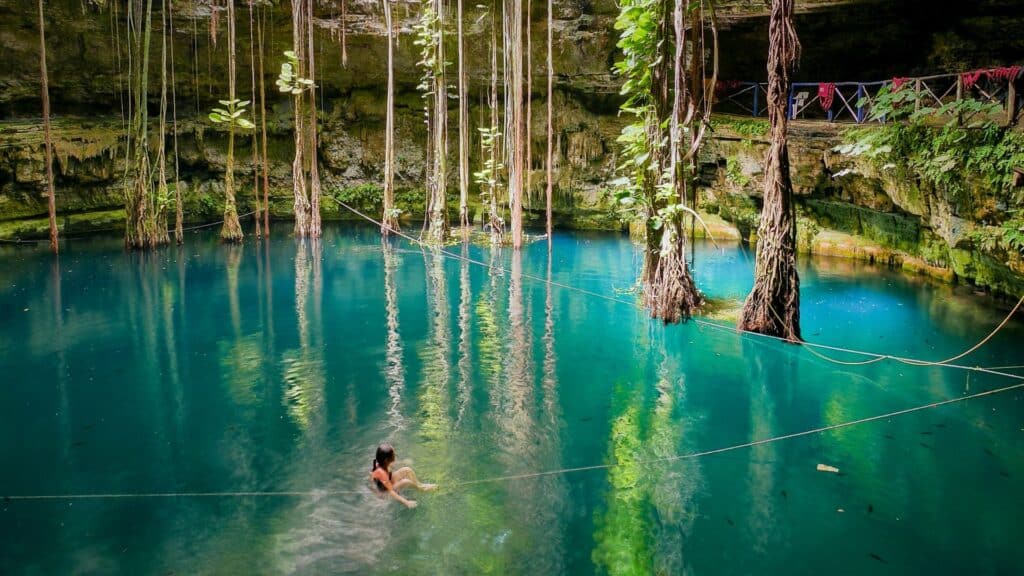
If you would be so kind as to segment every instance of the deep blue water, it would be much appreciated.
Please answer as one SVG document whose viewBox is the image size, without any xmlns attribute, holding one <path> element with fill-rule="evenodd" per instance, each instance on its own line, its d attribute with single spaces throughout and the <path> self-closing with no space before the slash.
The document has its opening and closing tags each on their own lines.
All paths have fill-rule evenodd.
<svg viewBox="0 0 1024 576">
<path fill-rule="evenodd" d="M 645 317 L 632 290 L 641 259 L 626 236 L 558 233 L 549 264 L 546 242 L 533 243 L 520 254 L 471 244 L 464 253 L 493 267 L 470 264 L 397 241 L 383 244 L 373 228 L 329 226 L 320 244 L 297 243 L 282 225 L 269 241 L 222 247 L 213 233 L 189 235 L 186 246 L 146 255 L 124 253 L 117 238 L 71 241 L 56 263 L 44 248 L 0 247 L 0 495 L 117 494 L 276 491 L 314 492 L 313 496 L 196 496 L 0 502 L 0 574 L 380 573 L 999 574 L 1020 573 L 1024 514 L 1024 394 L 1014 391 L 848 428 L 703 457 L 642 465 L 629 462 L 703 451 L 834 424 L 1012 384 L 1014 380 L 949 368 L 907 366 L 889 361 L 858 367 L 827 363 L 802 348 L 692 324 L 666 327 Z M 926 359 L 950 357 L 986 335 L 1006 314 L 1005 302 L 872 266 L 831 259 L 807 259 L 801 267 L 804 336 L 811 341 Z M 374 446 L 386 438 L 439 492 L 420 496 L 415 511 L 379 501 L 366 486 Z M 751 286 L 752 254 L 736 246 L 720 252 L 701 244 L 695 254 L 696 281 L 711 298 L 737 306 Z M 962 364 L 991 366 L 1024 365 L 1024 325 L 1017 319 Z M 461 486 L 461 481 L 618 462 L 619 467 Z M 626 303 L 544 284 L 529 276 L 545 277 Z M 819 463 L 837 466 L 842 474 L 816 471 Z"/>
</svg>

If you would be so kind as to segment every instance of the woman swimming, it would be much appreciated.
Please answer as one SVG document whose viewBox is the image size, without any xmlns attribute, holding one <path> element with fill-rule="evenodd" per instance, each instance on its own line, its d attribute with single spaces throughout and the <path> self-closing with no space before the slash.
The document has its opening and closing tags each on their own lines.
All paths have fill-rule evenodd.
<svg viewBox="0 0 1024 576">
<path fill-rule="evenodd" d="M 418 505 L 416 501 L 407 499 L 397 492 L 405 487 L 410 486 L 425 491 L 434 490 L 437 486 L 433 484 L 424 484 L 419 482 L 413 470 L 409 467 L 403 467 L 393 472 L 390 471 L 390 466 L 397 460 L 393 447 L 388 443 L 382 443 L 377 448 L 371 471 L 370 477 L 380 494 L 388 494 L 409 508 L 414 508 Z"/>
</svg>

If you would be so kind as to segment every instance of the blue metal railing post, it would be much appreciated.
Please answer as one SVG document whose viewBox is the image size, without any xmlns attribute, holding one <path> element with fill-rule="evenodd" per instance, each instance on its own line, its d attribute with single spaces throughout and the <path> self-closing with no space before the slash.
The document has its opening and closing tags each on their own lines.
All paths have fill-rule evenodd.
<svg viewBox="0 0 1024 576">
<path fill-rule="evenodd" d="M 864 122 L 864 111 L 863 107 L 861 103 L 864 98 L 865 93 L 865 89 L 863 84 L 858 84 L 857 97 L 857 116 L 856 121 L 858 124 Z"/>
<path fill-rule="evenodd" d="M 756 117 L 758 116 L 759 100 L 759 92 L 760 86 L 756 81 L 753 88 L 753 116 Z"/>
<path fill-rule="evenodd" d="M 795 118 L 795 112 L 793 97 L 794 99 L 794 92 L 795 88 L 791 83 L 787 104 L 787 117 L 792 120 L 796 119 Z"/>
</svg>

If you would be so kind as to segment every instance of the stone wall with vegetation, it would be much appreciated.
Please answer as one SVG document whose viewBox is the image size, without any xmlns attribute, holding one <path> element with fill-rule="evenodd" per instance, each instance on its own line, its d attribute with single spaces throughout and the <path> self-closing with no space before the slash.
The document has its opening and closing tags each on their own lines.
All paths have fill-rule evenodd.
<svg viewBox="0 0 1024 576">
<path fill-rule="evenodd" d="M 845 141 L 843 126 L 800 122 L 791 125 L 794 181 L 799 197 L 801 250 L 872 260 L 947 279 L 961 278 L 1000 292 L 1024 294 L 1024 266 L 1020 252 L 986 240 L 986 232 L 1000 224 L 992 213 L 1020 210 L 1020 194 L 997 198 L 980 184 L 956 198 L 918 179 L 893 175 L 862 159 L 850 159 L 833 150 Z M 126 80 L 112 42 L 109 5 L 56 0 L 47 3 L 52 98 L 55 118 L 57 201 L 63 235 L 118 228 L 122 221 L 124 155 L 119 87 Z M 614 58 L 614 2 L 557 0 L 556 7 L 555 176 L 555 219 L 560 227 L 622 230 L 611 191 L 605 184 L 613 178 L 619 129 L 617 82 L 608 70 Z M 319 76 L 322 89 L 321 169 L 325 192 L 378 216 L 383 152 L 385 55 L 377 1 L 353 0 L 348 5 L 347 66 L 341 63 L 336 11 L 321 7 Z M 46 204 L 38 94 L 34 5 L 22 0 L 0 0 L 0 233 L 0 238 L 31 238 L 45 235 Z M 201 118 L 225 90 L 226 42 L 211 43 L 209 2 L 202 0 L 181 4 L 175 22 L 181 187 L 189 223 L 217 220 L 220 215 L 226 135 Z M 720 116 L 701 159 L 701 206 L 716 236 L 751 239 L 756 228 L 766 125 L 762 120 Z M 410 220 L 422 215 L 425 135 L 411 34 L 404 34 L 397 53 L 397 202 Z M 269 57 L 266 70 L 273 216 L 286 218 L 291 210 L 290 168 L 292 145 L 290 103 L 272 89 L 280 57 Z M 544 209 L 544 13 L 534 12 L 534 106 L 531 186 L 527 219 L 539 224 Z M 472 122 L 480 124 L 482 90 L 487 83 L 488 36 L 486 10 L 474 4 L 467 17 Z M 740 38 L 764 16 L 762 1 L 734 0 L 722 2 L 723 23 Z M 251 143 L 243 138 L 236 151 L 241 213 L 252 209 Z M 279 55 L 290 43 L 289 20 L 279 4 L 268 26 L 268 55 Z M 802 19 L 834 18 L 850 4 L 870 4 L 872 0 L 827 0 L 806 4 Z M 247 16 L 239 25 L 240 69 L 248 71 Z M 326 219 L 353 217 L 332 201 L 323 202 Z M 415 8 L 404 4 L 396 11 L 408 33 Z M 472 169 L 478 168 L 479 141 L 473 129 Z M 971 54 L 969 43 L 961 39 L 959 55 Z M 248 89 L 248 73 L 239 80 L 243 97 Z M 946 40 L 924 50 L 945 50 Z M 724 60 L 741 58 L 735 49 Z M 1020 40 L 1008 35 L 1004 47 Z M 1001 7 L 1004 3 L 992 0 L 983 4 Z"/>
<path fill-rule="evenodd" d="M 948 280 L 961 279 L 1001 293 L 1024 294 L 1024 246 L 1016 235 L 1019 217 L 1024 213 L 1024 188 L 966 180 L 962 188 L 936 186 L 921 174 L 906 173 L 889 164 L 839 152 L 851 139 L 850 126 L 813 122 L 791 123 L 791 154 L 793 181 L 798 203 L 798 238 L 801 251 L 875 261 Z M 719 117 L 716 121 L 716 136 L 701 158 L 705 185 L 702 209 L 730 223 L 741 238 L 755 240 L 762 181 L 762 158 L 768 147 L 766 122 L 747 118 Z M 871 126 L 860 130 L 880 130 Z"/>
</svg>

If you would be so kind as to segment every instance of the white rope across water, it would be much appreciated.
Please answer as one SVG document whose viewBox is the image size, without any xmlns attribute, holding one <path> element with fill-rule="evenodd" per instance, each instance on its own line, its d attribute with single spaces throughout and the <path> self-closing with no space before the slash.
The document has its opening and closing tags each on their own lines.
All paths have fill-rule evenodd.
<svg viewBox="0 0 1024 576">
<path fill-rule="evenodd" d="M 57 240 L 76 240 L 90 237 L 102 232 L 120 231 L 124 229 L 123 227 L 115 227 L 101 229 L 91 230 L 83 234 L 67 236 L 59 236 Z M 0 243 L 19 244 L 36 244 L 49 243 L 49 239 L 0 239 Z M 188 232 L 223 224 L 223 220 L 183 228 L 181 232 Z M 237 218 L 242 219 L 255 214 L 255 211 L 251 211 L 240 215 Z M 169 228 L 167 232 L 174 232 L 174 228 Z"/>
<path fill-rule="evenodd" d="M 134 499 L 167 498 L 200 498 L 223 497 L 264 497 L 268 496 L 285 497 L 307 497 L 318 498 L 328 496 L 348 494 L 361 494 L 365 491 L 351 490 L 313 490 L 309 491 L 232 491 L 210 492 L 173 492 L 151 493 L 110 493 L 47 495 L 15 495 L 1 496 L 0 500 L 9 501 L 38 500 L 79 500 L 102 499 Z"/>
<path fill-rule="evenodd" d="M 1002 372 L 993 368 L 963 366 L 950 363 L 977 349 L 993 337 L 1009 320 L 1024 301 L 1023 297 L 1003 322 L 980 342 L 963 353 L 943 361 L 934 362 L 883 354 L 879 354 L 808 342 L 800 343 L 806 346 L 871 357 L 870 363 L 887 359 L 915 366 L 937 366 L 985 373 L 1020 381 L 1011 385 L 839 423 L 703 451 L 649 459 L 640 459 L 578 467 L 561 468 L 552 470 L 482 478 L 451 483 L 444 486 L 446 490 L 477 485 L 615 468 L 624 465 L 647 465 L 709 456 L 879 421 L 984 397 L 997 395 L 1024 388 L 1024 375 Z M 250 491 L 141 493 L 12 495 L 1 497 L 5 501 L 34 501 L 57 500 L 174 498 L 261 497 L 301 497 L 320 498 L 328 496 L 366 493 L 366 490 L 312 490 L 308 491 Z M 635 306 L 634 302 L 556 282 L 523 272 L 522 277 L 611 301 Z M 463 256 L 442 248 L 432 247 L 413 237 L 392 229 L 394 233 L 418 245 L 431 247 L 454 259 L 506 272 L 504 268 Z M 698 325 L 731 332 L 759 336 L 786 342 L 786 339 L 738 330 L 733 327 L 695 318 Z M 379 226 L 379 222 L 335 198 L 327 196 L 353 213 Z M 1005 366 L 1004 368 L 1018 368 L 1021 366 Z"/>
<path fill-rule="evenodd" d="M 882 420 L 1024 388 L 1024 375 L 1002 374 L 1022 382 L 1003 387 L 844 422 L 708 450 L 651 459 L 640 459 L 579 467 L 563 468 L 545 471 L 499 476 L 450 483 L 441 488 L 447 490 L 484 484 L 529 479 L 588 471 L 609 469 L 625 465 L 649 465 L 681 460 L 699 458 L 826 432 Z M 365 494 L 369 488 L 362 490 L 262 491 L 154 493 L 15 495 L 3 496 L 4 501 L 32 501 L 55 500 L 177 498 L 241 497 L 304 497 L 319 498 L 336 495 Z"/>
<path fill-rule="evenodd" d="M 698 458 L 777 442 L 794 438 L 812 435 L 834 430 L 891 418 L 907 414 L 935 408 L 942 406 L 1019 389 L 1024 388 L 1024 382 L 960 397 L 953 398 L 913 407 L 845 422 L 748 442 L 710 450 L 645 460 L 637 460 L 619 463 L 613 463 L 573 468 L 566 468 L 549 471 L 505 476 L 460 482 L 455 486 L 465 486 L 492 482 L 522 479 L 584 471 L 613 468 L 627 464 L 634 465 L 644 465 Z M 1019 379 L 1024 381 L 1024 376 L 1007 375 Z"/>
<path fill-rule="evenodd" d="M 964 352 L 941 361 L 931 361 L 851 349 L 806 341 L 799 342 L 813 354 L 829 362 L 846 365 L 864 365 L 886 360 L 890 360 L 914 366 L 942 366 L 955 369 L 988 372 L 996 375 L 1009 376 L 1013 375 L 997 371 L 993 368 L 975 367 L 951 363 L 973 352 L 985 344 L 1003 328 L 1024 303 L 1023 295 L 1016 305 L 997 327 L 979 342 Z M 506 268 L 470 258 L 430 244 L 395 229 L 390 229 L 391 232 L 419 246 L 437 250 L 442 254 L 456 260 L 463 261 L 506 273 L 510 272 Z M 586 295 L 635 307 L 635 302 L 550 280 L 546 278 L 523 272 L 519 274 L 525 278 Z M 731 326 L 697 318 L 690 319 L 697 325 L 778 341 L 793 344 L 789 340 L 780 337 L 744 330 Z M 834 359 L 817 352 L 812 348 L 817 348 L 856 355 L 867 356 L 869 360 L 854 362 L 847 362 Z M 383 227 L 382 223 L 342 201 L 330 196 L 326 196 L 354 214 L 378 226 Z"/>
</svg>

